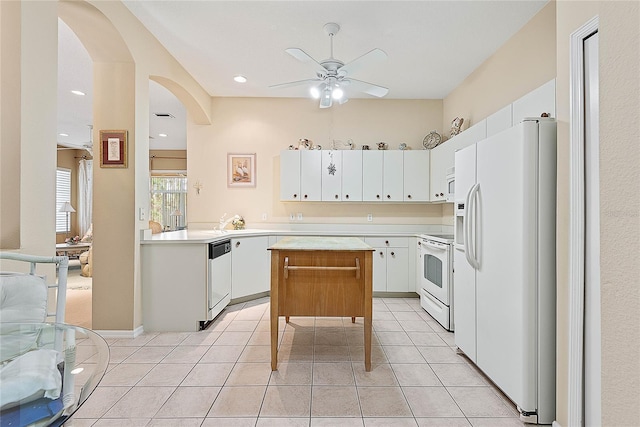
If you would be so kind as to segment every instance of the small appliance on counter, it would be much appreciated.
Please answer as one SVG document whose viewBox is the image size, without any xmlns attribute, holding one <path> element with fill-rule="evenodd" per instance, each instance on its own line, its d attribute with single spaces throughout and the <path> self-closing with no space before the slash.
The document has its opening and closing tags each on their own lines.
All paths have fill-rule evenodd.
<svg viewBox="0 0 640 427">
<path fill-rule="evenodd" d="M 421 235 L 418 240 L 419 262 L 420 299 L 422 308 L 426 311 L 446 329 L 450 331 L 454 331 L 453 312 L 453 235 Z"/>
</svg>

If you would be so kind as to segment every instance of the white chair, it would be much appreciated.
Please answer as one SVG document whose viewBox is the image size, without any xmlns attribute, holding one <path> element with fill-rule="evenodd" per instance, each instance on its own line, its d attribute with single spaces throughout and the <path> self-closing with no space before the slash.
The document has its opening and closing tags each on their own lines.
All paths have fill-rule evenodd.
<svg viewBox="0 0 640 427">
<path fill-rule="evenodd" d="M 0 252 L 0 260 L 10 260 L 29 264 L 29 273 L 0 271 L 0 331 L 2 342 L 0 349 L 0 366 L 8 371 L 3 372 L 3 382 L 8 387 L 15 378 L 12 373 L 32 369 L 41 369 L 41 359 L 52 353 L 56 364 L 64 360 L 63 376 L 59 390 L 59 397 L 66 410 L 75 404 L 73 369 L 75 365 L 76 346 L 75 339 L 75 330 L 44 324 L 44 322 L 64 323 L 68 266 L 68 256 L 47 257 L 5 252 Z M 51 394 L 50 390 L 37 381 L 21 395 L 16 392 L 17 386 L 9 390 L 4 387 L 0 396 L 2 400 L 0 407 L 3 409 Z M 46 277 L 36 274 L 36 264 L 55 264 L 58 272 L 56 283 L 47 284 Z M 1 263 L 0 269 L 5 267 L 6 263 Z M 40 360 L 35 360 L 36 355 L 41 356 Z M 55 304 L 49 297 L 55 297 Z M 19 383 L 24 386 L 22 379 Z"/>
</svg>

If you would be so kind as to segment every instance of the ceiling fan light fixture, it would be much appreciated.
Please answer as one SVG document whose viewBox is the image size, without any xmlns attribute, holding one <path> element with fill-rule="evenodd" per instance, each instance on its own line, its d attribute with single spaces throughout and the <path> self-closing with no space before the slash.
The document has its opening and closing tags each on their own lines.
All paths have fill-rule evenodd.
<svg viewBox="0 0 640 427">
<path fill-rule="evenodd" d="M 319 99 L 320 97 L 320 91 L 318 87 L 314 86 L 310 88 L 310 93 L 313 99 Z"/>
<path fill-rule="evenodd" d="M 342 99 L 344 95 L 344 91 L 339 87 L 335 87 L 332 92 L 332 97 L 334 100 L 338 100 Z"/>
<path fill-rule="evenodd" d="M 239 83 L 243 83 L 247 82 L 247 78 L 245 76 L 239 75 L 237 75 L 233 77 L 234 81 Z"/>
</svg>

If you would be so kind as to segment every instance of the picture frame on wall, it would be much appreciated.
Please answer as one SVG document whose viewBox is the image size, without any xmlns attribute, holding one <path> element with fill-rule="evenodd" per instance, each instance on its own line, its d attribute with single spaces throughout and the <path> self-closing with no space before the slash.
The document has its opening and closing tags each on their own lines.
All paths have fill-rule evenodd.
<svg viewBox="0 0 640 427">
<path fill-rule="evenodd" d="M 241 153 L 227 153 L 227 184 L 229 188 L 236 187 L 256 187 L 256 154 L 254 153 L 245 154 Z"/>
<path fill-rule="evenodd" d="M 100 167 L 105 168 L 128 168 L 127 149 L 127 130 L 100 130 Z"/>
</svg>

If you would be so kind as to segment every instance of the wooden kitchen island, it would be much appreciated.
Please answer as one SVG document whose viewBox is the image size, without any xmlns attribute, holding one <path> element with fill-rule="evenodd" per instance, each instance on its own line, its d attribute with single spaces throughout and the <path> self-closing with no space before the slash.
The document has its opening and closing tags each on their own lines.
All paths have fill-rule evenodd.
<svg viewBox="0 0 640 427">
<path fill-rule="evenodd" d="M 310 316 L 351 317 L 354 322 L 356 317 L 364 317 L 364 335 L 365 371 L 371 371 L 372 288 L 372 248 L 361 240 L 353 237 L 286 237 L 269 248 L 271 255 L 270 317 L 271 323 L 271 370 L 277 370 L 278 331 L 279 316 L 284 316 L 288 322 L 290 316 Z"/>
</svg>

